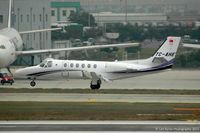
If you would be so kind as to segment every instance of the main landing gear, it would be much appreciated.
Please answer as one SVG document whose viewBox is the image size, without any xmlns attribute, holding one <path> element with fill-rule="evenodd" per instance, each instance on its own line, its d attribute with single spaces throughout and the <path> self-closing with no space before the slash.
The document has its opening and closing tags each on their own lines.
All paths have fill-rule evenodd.
<svg viewBox="0 0 200 133">
<path fill-rule="evenodd" d="M 90 87 L 92 90 L 96 90 L 100 89 L 101 85 L 101 80 L 100 79 L 95 82 L 97 83 L 93 83 L 93 81 L 91 81 L 91 83 Z"/>
</svg>

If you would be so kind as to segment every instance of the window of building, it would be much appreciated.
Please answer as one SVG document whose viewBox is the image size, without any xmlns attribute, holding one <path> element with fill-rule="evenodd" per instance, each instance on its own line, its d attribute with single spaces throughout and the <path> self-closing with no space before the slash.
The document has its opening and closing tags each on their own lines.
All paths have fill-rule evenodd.
<svg viewBox="0 0 200 133">
<path fill-rule="evenodd" d="M 3 23 L 3 15 L 0 15 L 0 23 Z"/>
<path fill-rule="evenodd" d="M 48 40 L 48 32 L 46 32 L 46 40 Z"/>
<path fill-rule="evenodd" d="M 63 16 L 66 16 L 67 15 L 67 11 L 65 10 L 63 10 Z"/>
<path fill-rule="evenodd" d="M 97 64 L 94 64 L 93 67 L 96 68 L 97 68 Z"/>
<path fill-rule="evenodd" d="M 29 40 L 29 34 L 27 34 L 27 40 Z"/>
<path fill-rule="evenodd" d="M 16 22 L 17 17 L 15 13 L 13 16 L 13 22 L 16 23 Z"/>
<path fill-rule="evenodd" d="M 23 15 L 21 15 L 21 24 L 23 21 Z"/>
<path fill-rule="evenodd" d="M 29 22 L 29 15 L 27 15 L 27 22 Z"/>
<path fill-rule="evenodd" d="M 51 16 L 55 16 L 55 10 L 51 10 Z"/>
<path fill-rule="evenodd" d="M 82 66 L 83 69 L 85 66 L 85 64 L 80 65 Z"/>
<path fill-rule="evenodd" d="M 70 10 L 70 14 L 75 13 L 75 11 L 74 10 Z"/>
<path fill-rule="evenodd" d="M 42 20 L 42 15 L 40 13 L 39 17 L 40 23 Z"/>
<path fill-rule="evenodd" d="M 36 35 L 35 34 L 37 33 L 33 33 L 34 39 L 35 41 Z"/>
<path fill-rule="evenodd" d="M 46 14 L 46 23 L 48 20 L 48 14 Z"/>
<path fill-rule="evenodd" d="M 33 16 L 33 22 L 37 21 L 36 20 L 35 13 Z"/>
</svg>

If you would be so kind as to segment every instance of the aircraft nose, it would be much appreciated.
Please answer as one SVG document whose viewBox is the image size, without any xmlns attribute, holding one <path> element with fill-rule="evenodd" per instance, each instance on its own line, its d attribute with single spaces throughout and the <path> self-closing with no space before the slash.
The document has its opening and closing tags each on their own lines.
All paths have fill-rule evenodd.
<svg viewBox="0 0 200 133">
<path fill-rule="evenodd" d="M 9 57 L 8 57 L 6 52 L 4 50 L 0 50 L 0 66 L 1 68 L 6 67 L 10 64 L 9 61 Z"/>
</svg>

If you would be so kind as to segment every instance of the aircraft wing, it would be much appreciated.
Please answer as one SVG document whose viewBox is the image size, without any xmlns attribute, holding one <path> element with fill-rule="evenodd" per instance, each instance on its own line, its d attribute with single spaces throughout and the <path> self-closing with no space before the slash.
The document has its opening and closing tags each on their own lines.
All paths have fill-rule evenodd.
<svg viewBox="0 0 200 133">
<path fill-rule="evenodd" d="M 183 47 L 192 48 L 198 48 L 199 50 L 200 46 L 199 44 L 188 44 L 184 43 L 183 46 Z"/>
<path fill-rule="evenodd" d="M 83 74 L 87 77 L 91 79 L 96 81 L 97 80 L 102 79 L 107 82 L 111 82 L 111 80 L 110 80 L 101 74 L 100 74 L 93 72 L 84 71 Z"/>
<path fill-rule="evenodd" d="M 17 51 L 16 54 L 19 55 L 27 55 L 40 54 L 51 53 L 55 52 L 68 51 L 78 51 L 82 50 L 95 49 L 103 48 L 118 47 L 131 47 L 135 46 L 134 47 L 139 45 L 139 43 L 125 43 L 121 44 L 116 44 L 100 45 L 89 46 L 75 47 L 66 48 L 52 49 L 48 49 L 38 50 L 22 51 Z"/>
<path fill-rule="evenodd" d="M 61 30 L 63 28 L 52 28 L 48 29 L 44 29 L 36 30 L 26 31 L 18 32 L 21 34 L 27 34 L 40 32 L 53 31 L 57 30 Z"/>
</svg>

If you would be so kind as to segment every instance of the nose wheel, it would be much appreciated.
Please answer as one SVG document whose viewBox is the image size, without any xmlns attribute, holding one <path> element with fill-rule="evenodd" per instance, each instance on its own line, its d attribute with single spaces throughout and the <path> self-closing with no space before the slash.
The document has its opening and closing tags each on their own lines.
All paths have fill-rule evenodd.
<svg viewBox="0 0 200 133">
<path fill-rule="evenodd" d="M 36 84 L 36 83 L 34 80 L 30 82 L 30 84 L 33 88 Z"/>
</svg>

